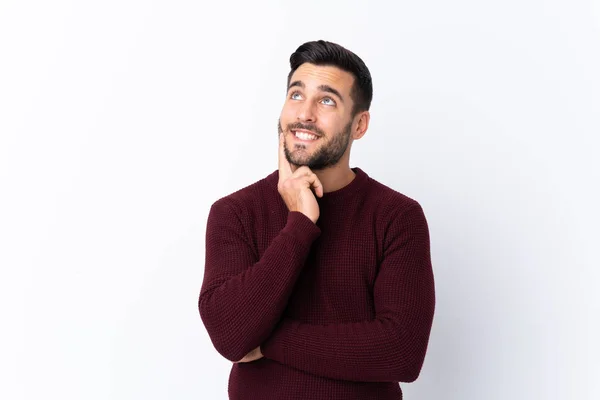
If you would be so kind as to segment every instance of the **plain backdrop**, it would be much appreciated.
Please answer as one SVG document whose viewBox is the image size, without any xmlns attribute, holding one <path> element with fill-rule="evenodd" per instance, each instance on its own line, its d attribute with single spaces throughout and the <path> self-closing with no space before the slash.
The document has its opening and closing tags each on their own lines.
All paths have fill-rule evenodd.
<svg viewBox="0 0 600 400">
<path fill-rule="evenodd" d="M 203 275 L 205 222 L 211 203 L 265 176 L 277 168 L 277 120 L 284 98 L 289 55 L 304 41 L 326 39 L 355 51 L 369 66 L 375 83 L 371 125 L 367 135 L 353 146 L 351 162 L 379 181 L 421 202 L 429 222 L 437 293 L 437 307 L 429 349 L 421 375 L 415 383 L 402 385 L 407 400 L 600 399 L 599 193 L 600 75 L 600 2 L 579 0 L 427 1 L 134 1 L 32 1 L 0 0 L 0 399 L 90 400 L 225 399 L 230 364 L 213 349 L 196 308 Z"/>
</svg>

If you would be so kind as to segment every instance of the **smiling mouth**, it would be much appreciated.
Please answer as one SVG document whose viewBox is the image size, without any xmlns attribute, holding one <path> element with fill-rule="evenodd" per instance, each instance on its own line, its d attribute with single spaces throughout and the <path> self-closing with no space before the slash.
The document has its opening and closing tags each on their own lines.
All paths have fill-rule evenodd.
<svg viewBox="0 0 600 400">
<path fill-rule="evenodd" d="M 320 138 L 316 135 L 305 131 L 296 131 L 292 130 L 291 133 L 297 138 L 304 141 L 314 141 Z"/>
</svg>

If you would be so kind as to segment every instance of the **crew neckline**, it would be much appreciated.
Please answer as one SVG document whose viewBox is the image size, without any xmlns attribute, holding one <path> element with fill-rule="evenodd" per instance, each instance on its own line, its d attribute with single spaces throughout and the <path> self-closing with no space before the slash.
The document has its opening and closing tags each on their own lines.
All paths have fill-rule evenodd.
<svg viewBox="0 0 600 400">
<path fill-rule="evenodd" d="M 342 188 L 330 192 L 324 193 L 323 197 L 317 199 L 318 203 L 323 203 L 342 200 L 350 196 L 364 186 L 364 184 L 368 182 L 369 177 L 363 170 L 358 167 L 354 167 L 350 169 L 356 174 L 352 181 Z M 276 170 L 266 177 L 266 181 L 277 190 L 277 186 L 279 178 L 279 171 Z"/>
</svg>

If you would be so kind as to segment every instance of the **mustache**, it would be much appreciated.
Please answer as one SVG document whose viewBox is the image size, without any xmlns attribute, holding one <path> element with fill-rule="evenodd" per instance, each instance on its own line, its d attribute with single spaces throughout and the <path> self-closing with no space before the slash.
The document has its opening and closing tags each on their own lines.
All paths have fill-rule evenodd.
<svg viewBox="0 0 600 400">
<path fill-rule="evenodd" d="M 315 133 L 319 135 L 319 136 L 323 136 L 326 134 L 314 124 L 309 124 L 298 122 L 294 123 L 292 123 L 287 125 L 287 129 L 288 131 L 293 130 L 297 130 L 301 129 L 310 131 Z"/>
</svg>

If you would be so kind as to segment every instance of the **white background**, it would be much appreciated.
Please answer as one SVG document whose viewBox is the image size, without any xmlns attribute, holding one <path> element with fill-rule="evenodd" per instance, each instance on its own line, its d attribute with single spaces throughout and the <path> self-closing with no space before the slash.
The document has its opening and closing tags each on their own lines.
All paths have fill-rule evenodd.
<svg viewBox="0 0 600 400">
<path fill-rule="evenodd" d="M 600 322 L 599 263 L 600 5 L 598 1 L 552 0 L 376 2 L 357 1 L 247 2 L 152 1 L 0 1 L 0 308 L 0 399 L 225 399 L 230 364 L 213 349 L 197 312 L 197 300 L 204 269 L 204 229 L 211 202 L 272 172 L 277 167 L 277 120 L 284 98 L 289 55 L 304 41 L 322 39 L 338 42 L 359 54 L 370 68 L 375 83 L 371 125 L 366 137 L 353 147 L 352 165 L 421 203 L 429 220 L 437 295 L 437 308 L 428 354 L 419 380 L 403 386 L 406 399 L 600 399 Z"/>
</svg>

